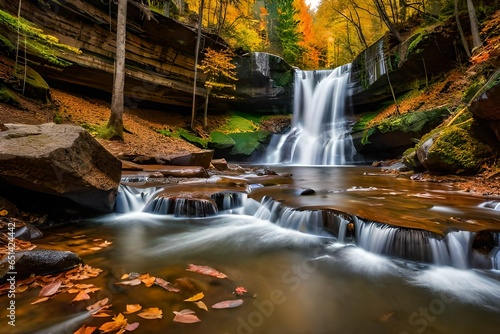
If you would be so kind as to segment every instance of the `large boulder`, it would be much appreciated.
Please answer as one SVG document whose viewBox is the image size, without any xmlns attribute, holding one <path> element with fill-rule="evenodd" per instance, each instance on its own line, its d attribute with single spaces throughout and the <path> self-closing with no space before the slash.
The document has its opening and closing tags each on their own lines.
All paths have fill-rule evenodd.
<svg viewBox="0 0 500 334">
<path fill-rule="evenodd" d="M 86 208 L 102 212 L 109 212 L 113 210 L 117 190 L 121 176 L 121 162 L 105 149 L 82 127 L 71 125 L 58 125 L 51 123 L 39 125 L 6 124 L 8 130 L 0 132 L 0 182 L 39 193 L 43 193 L 65 197 Z"/>
<path fill-rule="evenodd" d="M 475 119 L 476 119 L 488 126 L 492 129 L 496 136 L 497 140 L 500 140 L 500 84 L 496 84 L 496 85 L 486 91 L 474 101 L 471 105 L 469 109 L 473 114 Z"/>
</svg>

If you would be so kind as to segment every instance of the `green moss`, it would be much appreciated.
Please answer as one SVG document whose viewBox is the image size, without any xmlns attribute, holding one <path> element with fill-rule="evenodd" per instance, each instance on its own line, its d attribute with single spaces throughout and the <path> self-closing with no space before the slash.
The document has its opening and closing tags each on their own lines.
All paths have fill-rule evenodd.
<svg viewBox="0 0 500 334">
<path fill-rule="evenodd" d="M 422 50 L 417 48 L 418 45 L 427 38 L 427 33 L 424 31 L 421 32 L 412 36 L 409 40 L 409 44 L 407 50 L 407 55 L 408 57 L 411 53 L 415 53 L 417 54 L 421 52 L 422 52 Z"/>
<path fill-rule="evenodd" d="M 2 35 L 0 35 L 0 48 L 10 53 L 14 51 L 15 50 L 15 46 L 11 43 L 11 41 Z"/>
<path fill-rule="evenodd" d="M 270 134 L 268 131 L 255 131 L 251 132 L 233 133 L 228 135 L 234 140 L 235 144 L 230 153 L 232 155 L 238 156 L 239 155 L 249 156 L 257 150 L 262 147 L 262 145 L 268 141 Z"/>
<path fill-rule="evenodd" d="M 231 115 L 226 124 L 219 128 L 218 130 L 224 133 L 229 134 L 229 133 L 248 132 L 259 130 L 259 126 L 252 120 L 248 114 L 241 113 L 237 114 L 236 113 Z M 251 116 L 254 118 L 255 120 L 255 116 Z"/>
<path fill-rule="evenodd" d="M 361 142 L 363 145 L 370 144 L 370 142 L 368 138 L 374 133 L 376 129 L 374 128 L 368 128 L 370 129 L 366 129 L 363 133 L 363 135 L 361 141 Z"/>
<path fill-rule="evenodd" d="M 393 131 L 412 132 L 418 132 L 422 131 L 425 126 L 434 120 L 439 118 L 443 118 L 445 115 L 449 115 L 449 110 L 445 107 L 434 109 L 428 111 L 414 112 L 408 112 L 402 115 L 389 119 L 383 121 L 379 123 L 376 127 L 381 133 L 385 133 Z"/>
<path fill-rule="evenodd" d="M 24 49 L 26 46 L 28 52 L 36 55 L 58 66 L 67 66 L 72 64 L 72 63 L 58 56 L 59 52 L 64 51 L 64 52 L 81 53 L 79 49 L 70 46 L 59 42 L 59 40 L 55 37 L 44 33 L 42 29 L 38 28 L 35 24 L 23 19 L 19 19 L 4 11 L 0 10 L 0 27 L 3 26 L 12 33 L 12 35 L 17 37 L 18 29 L 22 37 L 23 35 L 27 38 L 20 38 L 20 48 Z"/>
<path fill-rule="evenodd" d="M 378 114 L 377 110 L 376 112 L 367 112 L 360 115 L 360 119 L 355 123 L 352 129 L 352 132 L 355 132 L 365 130 L 367 125 L 372 119 L 378 115 Z"/>
<path fill-rule="evenodd" d="M 6 103 L 9 104 L 16 106 L 20 106 L 20 104 L 15 93 L 3 85 L 0 84 L 0 102 Z"/>
<path fill-rule="evenodd" d="M 471 127 L 473 123 L 472 119 L 462 123 L 447 127 L 441 130 L 434 140 L 434 143 L 428 151 L 427 159 L 430 161 L 436 161 L 438 166 L 442 166 L 444 170 L 456 173 L 469 172 L 475 171 L 486 157 L 491 156 L 494 152 L 492 148 L 477 139 L 471 135 Z"/>
<path fill-rule="evenodd" d="M 213 131 L 210 135 L 208 146 L 213 149 L 226 149 L 235 145 L 235 141 L 229 136 L 219 131 Z"/>
<path fill-rule="evenodd" d="M 181 138 L 193 144 L 202 148 L 207 148 L 208 144 L 208 140 L 197 136 L 195 135 L 191 132 L 185 129 L 180 128 L 178 131 L 180 138 Z"/>
<path fill-rule="evenodd" d="M 468 103 L 481 88 L 482 88 L 486 81 L 484 77 L 480 77 L 471 84 L 464 92 L 462 101 L 466 103 Z"/>
</svg>

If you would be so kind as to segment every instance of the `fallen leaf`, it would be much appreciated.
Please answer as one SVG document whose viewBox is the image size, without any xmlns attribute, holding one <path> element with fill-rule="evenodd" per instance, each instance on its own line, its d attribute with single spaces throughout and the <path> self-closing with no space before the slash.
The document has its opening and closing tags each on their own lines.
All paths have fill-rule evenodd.
<svg viewBox="0 0 500 334">
<path fill-rule="evenodd" d="M 113 316 L 113 321 L 104 323 L 99 329 L 102 333 L 108 333 L 119 330 L 122 328 L 126 327 L 128 325 L 127 320 L 121 313 L 120 314 L 114 317 Z"/>
<path fill-rule="evenodd" d="M 85 324 L 76 331 L 72 334 L 91 334 L 98 328 L 96 327 L 90 327 Z"/>
<path fill-rule="evenodd" d="M 147 287 L 151 287 L 155 282 L 156 278 L 152 276 L 148 276 L 150 275 L 148 274 L 143 277 L 140 278 L 140 279 L 146 286 Z"/>
<path fill-rule="evenodd" d="M 123 280 L 129 278 L 129 274 L 123 274 L 121 278 L 119 279 Z"/>
<path fill-rule="evenodd" d="M 39 297 L 48 297 L 53 295 L 57 293 L 58 290 L 62 283 L 62 281 L 61 280 L 57 280 L 43 287 L 39 294 Z"/>
<path fill-rule="evenodd" d="M 194 323 L 202 321 L 196 316 L 194 311 L 188 309 L 184 309 L 179 312 L 173 311 L 175 315 L 173 320 L 174 322 L 187 323 Z"/>
<path fill-rule="evenodd" d="M 235 290 L 236 295 L 239 295 L 240 296 L 249 291 L 246 290 L 246 288 L 242 287 L 237 287 Z"/>
<path fill-rule="evenodd" d="M 109 298 L 105 298 L 101 300 L 100 300 L 95 303 L 91 305 L 86 307 L 86 309 L 92 313 L 94 313 L 100 310 L 109 302 Z"/>
<path fill-rule="evenodd" d="M 185 301 L 190 302 L 194 302 L 200 300 L 204 298 L 204 293 L 202 292 L 199 293 L 189 298 L 184 300 Z"/>
<path fill-rule="evenodd" d="M 0 216 L 6 216 L 8 213 L 8 211 L 4 209 L 2 210 L 0 210 Z"/>
<path fill-rule="evenodd" d="M 48 297 L 42 297 L 31 303 L 32 305 L 40 303 L 48 300 L 50 298 Z"/>
<path fill-rule="evenodd" d="M 73 302 L 79 301 L 86 300 L 90 299 L 90 297 L 86 292 L 82 290 L 77 295 L 72 301 Z"/>
<path fill-rule="evenodd" d="M 109 313 L 108 312 L 110 311 L 103 311 L 105 312 L 100 312 L 92 314 L 91 313 L 92 317 L 98 318 L 109 317 L 113 316 Z"/>
<path fill-rule="evenodd" d="M 129 314 L 134 313 L 142 309 L 142 306 L 138 304 L 127 304 L 126 307 L 127 311 L 123 313 L 125 314 Z"/>
<path fill-rule="evenodd" d="M 154 283 L 159 286 L 169 291 L 174 292 L 180 292 L 180 289 L 175 288 L 171 283 L 161 278 L 156 277 Z"/>
<path fill-rule="evenodd" d="M 142 318 L 147 319 L 161 319 L 162 317 L 162 310 L 156 307 L 152 307 L 152 308 L 145 309 L 144 311 L 138 314 L 137 315 Z"/>
<path fill-rule="evenodd" d="M 136 322 L 131 324 L 130 324 L 125 327 L 125 330 L 129 331 L 133 331 L 138 328 L 139 324 L 140 323 Z"/>
<path fill-rule="evenodd" d="M 382 315 L 379 319 L 380 322 L 385 322 L 389 320 L 389 318 L 391 318 L 395 313 L 396 312 L 392 312 L 387 314 Z"/>
<path fill-rule="evenodd" d="M 124 285 L 128 285 L 133 286 L 140 285 L 142 283 L 140 279 L 136 278 L 137 279 L 129 280 L 130 281 L 115 282 L 115 284 Z"/>
<path fill-rule="evenodd" d="M 85 289 L 89 288 L 94 287 L 94 284 L 75 284 L 74 287 L 80 289 Z"/>
<path fill-rule="evenodd" d="M 89 250 L 94 251 L 98 251 L 102 249 L 101 247 L 92 247 L 90 248 L 89 249 Z"/>
<path fill-rule="evenodd" d="M 198 307 L 207 311 L 208 311 L 208 307 L 206 305 L 203 301 L 198 301 L 194 302 Z"/>
<path fill-rule="evenodd" d="M 227 278 L 228 276 L 210 267 L 206 266 L 202 266 L 191 264 L 189 264 L 187 271 L 194 272 L 218 278 Z"/>
<path fill-rule="evenodd" d="M 237 299 L 235 300 L 230 300 L 222 301 L 213 305 L 212 304 L 212 308 L 217 309 L 221 309 L 234 308 L 239 306 L 243 304 L 244 301 L 241 299 Z"/>
<path fill-rule="evenodd" d="M 112 244 L 112 242 L 104 241 L 104 242 L 98 245 L 98 247 L 102 247 L 103 248 L 107 247 Z"/>
</svg>

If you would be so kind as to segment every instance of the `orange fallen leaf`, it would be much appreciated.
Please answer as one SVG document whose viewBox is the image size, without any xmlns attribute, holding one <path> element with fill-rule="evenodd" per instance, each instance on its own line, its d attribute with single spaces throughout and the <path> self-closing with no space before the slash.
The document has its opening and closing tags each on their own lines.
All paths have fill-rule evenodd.
<svg viewBox="0 0 500 334">
<path fill-rule="evenodd" d="M 243 304 L 244 301 L 241 299 L 237 299 L 235 300 L 230 300 L 222 301 L 213 305 L 212 304 L 212 308 L 217 309 L 221 309 L 234 308 L 239 306 Z"/>
<path fill-rule="evenodd" d="M 99 318 L 110 317 L 113 316 L 109 313 L 107 313 L 111 311 L 105 311 L 101 312 L 100 310 L 100 312 L 92 314 L 91 313 L 92 317 Z"/>
<path fill-rule="evenodd" d="M 214 277 L 219 278 L 227 278 L 228 276 L 210 267 L 206 266 L 202 266 L 191 264 L 189 264 L 188 269 L 185 270 L 187 271 L 194 272 Z"/>
<path fill-rule="evenodd" d="M 175 288 L 171 283 L 161 278 L 156 277 L 154 283 L 159 286 L 169 291 L 174 292 L 180 292 L 180 289 Z"/>
<path fill-rule="evenodd" d="M 0 210 L 0 216 L 6 216 L 8 213 L 8 211 L 4 209 L 2 210 Z"/>
<path fill-rule="evenodd" d="M 142 309 L 142 306 L 138 304 L 127 304 L 126 307 L 127 311 L 122 313 L 126 314 L 129 314 L 134 313 Z"/>
<path fill-rule="evenodd" d="M 161 319 L 162 317 L 162 310 L 156 307 L 152 307 L 144 310 L 141 313 L 137 314 L 139 317 L 146 319 Z"/>
<path fill-rule="evenodd" d="M 198 301 L 194 302 L 198 307 L 207 311 L 208 311 L 208 307 L 206 305 L 203 301 Z"/>
<path fill-rule="evenodd" d="M 189 302 L 193 302 L 198 301 L 204 298 L 204 293 L 202 292 L 199 293 L 189 298 L 184 300 L 185 301 Z"/>
<path fill-rule="evenodd" d="M 145 287 L 151 287 L 155 282 L 156 278 L 152 276 L 148 276 L 150 275 L 148 274 L 141 276 L 140 280 L 147 286 Z"/>
<path fill-rule="evenodd" d="M 123 274 L 121 278 L 119 278 L 123 280 L 129 278 L 129 274 Z"/>
<path fill-rule="evenodd" d="M 72 334 L 92 334 L 97 328 L 98 327 L 94 327 L 88 326 L 85 324 L 76 331 Z"/>
<path fill-rule="evenodd" d="M 187 323 L 194 323 L 202 321 L 196 316 L 194 311 L 187 309 L 185 309 L 178 312 L 174 311 L 173 312 L 175 315 L 173 320 L 174 322 Z"/>
<path fill-rule="evenodd" d="M 48 297 L 42 297 L 31 303 L 32 305 L 40 303 L 48 300 L 50 298 Z"/>
<path fill-rule="evenodd" d="M 61 280 L 57 280 L 43 287 L 39 294 L 39 297 L 48 297 L 53 295 L 57 293 L 58 290 L 62 283 L 62 281 Z"/>
<path fill-rule="evenodd" d="M 90 297 L 86 292 L 82 290 L 77 295 L 72 301 L 73 302 L 79 301 L 86 300 L 90 299 Z"/>
<path fill-rule="evenodd" d="M 126 327 L 128 325 L 127 320 L 121 313 L 120 314 L 114 317 L 113 316 L 113 321 L 104 323 L 99 329 L 102 333 L 108 333 L 119 330 Z"/>
</svg>

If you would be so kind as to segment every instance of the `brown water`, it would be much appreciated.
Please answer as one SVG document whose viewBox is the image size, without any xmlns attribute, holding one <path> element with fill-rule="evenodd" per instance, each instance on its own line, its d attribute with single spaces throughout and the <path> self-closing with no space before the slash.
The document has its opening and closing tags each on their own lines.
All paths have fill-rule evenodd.
<svg viewBox="0 0 500 334">
<path fill-rule="evenodd" d="M 92 300 L 70 303 L 74 295 L 60 294 L 45 303 L 30 305 L 37 297 L 38 289 L 16 295 L 17 319 L 15 328 L 4 326 L 8 333 L 72 333 L 84 323 L 97 326 L 111 319 L 92 319 L 85 311 L 85 306 L 105 297 L 109 297 L 114 315 L 124 311 L 127 304 L 141 304 L 143 308 L 158 307 L 163 311 L 163 319 L 143 320 L 134 314 L 127 316 L 129 323 L 137 321 L 141 324 L 133 333 L 267 333 L 271 334 L 362 333 L 498 333 L 498 318 L 500 314 L 500 271 L 491 269 L 463 269 L 419 263 L 378 255 L 351 244 L 344 244 L 323 235 L 318 236 L 301 233 L 250 215 L 255 205 L 251 204 L 241 213 L 227 213 L 207 218 L 179 218 L 141 213 L 117 214 L 51 231 L 36 244 L 41 248 L 70 249 L 81 255 L 86 263 L 104 270 L 98 278 L 85 280 L 103 289 L 91 295 Z M 377 170 L 356 167 L 328 168 L 297 167 L 292 170 L 294 182 L 266 188 L 255 188 L 250 196 L 258 199 L 269 194 L 289 205 L 305 208 L 330 207 L 364 216 L 393 217 L 391 221 L 418 222 L 442 224 L 455 216 L 462 225 L 467 219 L 489 224 L 498 220 L 498 211 L 479 207 L 481 203 L 491 199 L 468 196 L 444 185 L 423 183 L 370 173 Z M 115 284 L 123 274 L 131 272 L 146 273 L 174 282 L 178 279 L 189 279 L 190 284 L 183 283 L 180 293 L 169 292 L 157 286 L 120 286 Z M 249 291 L 242 297 L 244 304 L 234 309 L 215 310 L 209 307 L 219 301 L 238 298 L 232 292 L 241 285 Z M 190 263 L 210 266 L 226 274 L 229 278 L 221 279 L 185 271 Z M 174 323 L 173 312 L 187 308 L 195 311 L 201 322 L 193 324 Z M 208 312 L 182 300 L 202 291 Z M 88 251 L 94 239 L 103 239 L 112 243 L 109 247 L 96 251 Z M 310 187 L 318 192 L 313 196 L 297 196 L 298 190 Z M 6 306 L 7 296 L 1 296 L 0 301 Z M 5 320 L 6 310 L 2 307 L 1 316 Z M 371 236 L 381 238 L 386 235 L 378 233 Z"/>
</svg>

